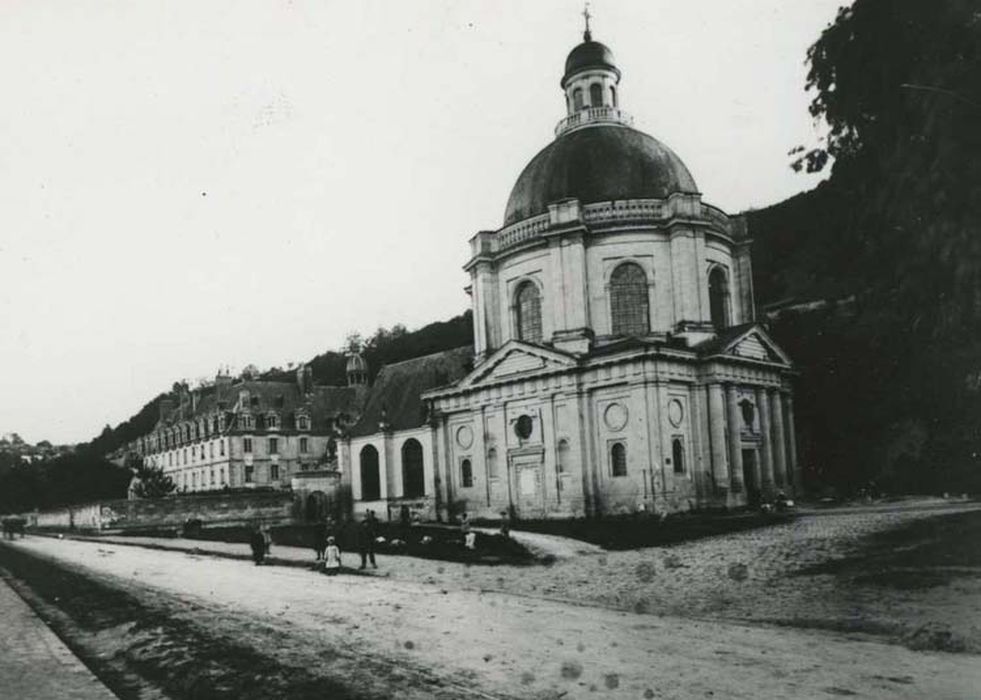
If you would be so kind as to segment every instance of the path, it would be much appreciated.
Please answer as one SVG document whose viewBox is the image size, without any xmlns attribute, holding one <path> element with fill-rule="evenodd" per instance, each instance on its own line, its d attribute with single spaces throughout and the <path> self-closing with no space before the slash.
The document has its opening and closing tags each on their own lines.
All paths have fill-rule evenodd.
<svg viewBox="0 0 981 700">
<path fill-rule="evenodd" d="M 116 696 L 108 690 L 44 623 L 8 584 L 6 580 L 0 579 L 0 619 L 2 623 L 0 635 L 0 697 L 22 700 L 115 700 Z"/>
<path fill-rule="evenodd" d="M 318 644 L 331 644 L 392 661 L 393 666 L 422 667 L 463 680 L 485 692 L 530 697 L 617 698 L 715 696 L 758 698 L 815 697 L 851 694 L 905 698 L 968 696 L 981 685 L 981 667 L 976 656 L 911 651 L 891 645 L 822 632 L 652 616 L 477 590 L 456 590 L 395 579 L 320 576 L 297 568 L 255 567 L 247 562 L 78 541 L 31 537 L 11 545 L 84 569 L 129 590 L 151 589 L 164 592 L 183 605 L 192 602 L 201 607 L 195 614 L 202 624 L 258 645 L 264 640 L 248 638 L 270 628 L 278 632 L 277 653 L 287 656 Z M 242 617 L 262 624 L 223 629 Z"/>
</svg>

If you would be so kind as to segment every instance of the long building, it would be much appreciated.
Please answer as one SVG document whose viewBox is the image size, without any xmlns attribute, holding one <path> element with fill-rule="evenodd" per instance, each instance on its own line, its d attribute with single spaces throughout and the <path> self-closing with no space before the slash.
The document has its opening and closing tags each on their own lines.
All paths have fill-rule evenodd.
<svg viewBox="0 0 981 700">
<path fill-rule="evenodd" d="M 358 417 L 367 386 L 363 360 L 357 356 L 348 362 L 348 386 L 320 386 L 313 383 L 309 365 L 298 368 L 295 382 L 252 380 L 235 380 L 220 374 L 212 387 L 192 391 L 180 386 L 160 403 L 160 418 L 153 431 L 129 447 L 146 465 L 162 469 L 175 483 L 179 493 L 255 487 L 288 488 L 294 475 L 325 469 L 335 458 L 335 438 L 352 425 Z"/>
</svg>

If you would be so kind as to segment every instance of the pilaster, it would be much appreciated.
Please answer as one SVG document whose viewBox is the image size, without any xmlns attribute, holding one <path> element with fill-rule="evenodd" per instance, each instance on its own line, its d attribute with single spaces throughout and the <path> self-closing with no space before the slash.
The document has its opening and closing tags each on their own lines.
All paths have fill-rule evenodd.
<svg viewBox="0 0 981 700">
<path fill-rule="evenodd" d="M 709 423 L 713 482 L 716 494 L 725 494 L 729 487 L 729 479 L 727 459 L 726 428 L 725 412 L 722 385 L 718 384 L 709 384 L 708 392 Z"/>
<path fill-rule="evenodd" d="M 776 486 L 786 487 L 788 483 L 786 463 L 786 445 L 784 429 L 783 409 L 779 391 L 769 390 L 769 398 L 772 420 L 772 437 L 774 470 Z"/>
<path fill-rule="evenodd" d="M 759 415 L 761 434 L 760 446 L 761 458 L 761 474 L 762 480 L 761 489 L 765 497 L 772 495 L 774 483 L 770 411 L 770 404 L 766 392 L 763 388 L 756 388 L 755 392 L 756 404 Z"/>
<path fill-rule="evenodd" d="M 728 419 L 728 427 L 731 488 L 734 493 L 740 493 L 744 491 L 744 481 L 741 442 L 741 415 L 738 403 L 737 386 L 729 383 L 726 387 L 726 400 Z"/>
</svg>

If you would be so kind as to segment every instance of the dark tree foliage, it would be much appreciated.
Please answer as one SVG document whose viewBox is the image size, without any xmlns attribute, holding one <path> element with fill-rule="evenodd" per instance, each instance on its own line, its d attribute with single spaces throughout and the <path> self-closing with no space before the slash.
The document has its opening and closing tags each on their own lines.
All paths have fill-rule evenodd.
<svg viewBox="0 0 981 700">
<path fill-rule="evenodd" d="M 176 485 L 170 477 L 165 474 L 162 468 L 149 466 L 141 464 L 136 464 L 134 470 L 137 481 L 133 484 L 133 493 L 139 498 L 151 499 L 164 497 L 176 491 Z"/>
<path fill-rule="evenodd" d="M 116 465 L 90 450 L 82 449 L 72 454 L 61 456 L 49 461 L 30 464 L 6 458 L 10 455 L 0 455 L 0 512 L 8 513 L 21 512 L 113 498 L 124 498 L 131 478 L 130 470 Z"/>
<path fill-rule="evenodd" d="M 373 380 L 383 366 L 421 356 L 473 344 L 472 312 L 469 310 L 444 322 L 434 322 L 414 331 L 409 331 L 400 324 L 389 329 L 379 328 L 368 340 L 360 339 L 363 356 L 369 366 L 369 379 Z M 347 358 L 344 351 L 328 351 L 313 358 L 310 362 L 315 383 L 337 385 L 346 385 L 346 372 Z M 289 380 L 293 373 L 279 371 L 267 373 L 263 378 Z"/>
<path fill-rule="evenodd" d="M 802 315 L 781 317 L 772 330 L 801 366 L 797 404 L 806 466 L 824 482 L 847 488 L 873 481 L 890 490 L 936 491 L 981 489 L 981 128 L 981 9 L 975 0 L 858 0 L 840 14 L 809 51 L 809 86 L 817 90 L 810 112 L 827 120 L 830 130 L 826 148 L 803 154 L 800 165 L 817 171 L 833 160 L 831 179 L 816 190 L 750 216 L 760 299 L 764 304 L 785 299 L 852 299 L 849 303 Z"/>
</svg>

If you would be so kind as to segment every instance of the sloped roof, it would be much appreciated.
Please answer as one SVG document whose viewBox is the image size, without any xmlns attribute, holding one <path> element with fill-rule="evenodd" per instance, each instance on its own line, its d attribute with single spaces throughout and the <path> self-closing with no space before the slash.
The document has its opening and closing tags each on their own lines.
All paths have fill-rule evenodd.
<svg viewBox="0 0 981 700">
<path fill-rule="evenodd" d="M 423 393 L 458 381 L 472 369 L 472 347 L 469 345 L 385 366 L 378 374 L 370 391 L 360 419 L 350 432 L 352 436 L 370 435 L 379 431 L 379 424 L 383 422 L 392 430 L 402 430 L 422 426 L 426 420 L 424 404 L 421 398 Z"/>
<path fill-rule="evenodd" d="M 193 411 L 187 402 L 183 408 L 178 405 L 158 423 L 157 428 L 213 414 L 218 410 L 233 411 L 237 410 L 241 391 L 249 392 L 250 404 L 251 411 L 256 414 L 274 411 L 285 418 L 286 427 L 292 427 L 292 422 L 298 410 L 305 409 L 311 416 L 313 431 L 326 430 L 328 419 L 343 413 L 353 415 L 357 413 L 357 387 L 312 386 L 308 395 L 303 395 L 296 383 L 285 381 L 248 380 L 231 384 L 224 384 L 211 387 L 199 393 Z M 257 402 L 251 405 L 254 398 Z"/>
<path fill-rule="evenodd" d="M 749 329 L 759 325 L 757 322 L 750 322 L 722 329 L 714 337 L 696 345 L 695 348 L 700 356 L 707 356 L 715 354 L 721 351 L 733 341 Z"/>
</svg>

